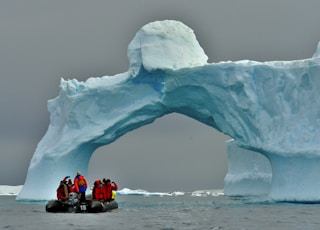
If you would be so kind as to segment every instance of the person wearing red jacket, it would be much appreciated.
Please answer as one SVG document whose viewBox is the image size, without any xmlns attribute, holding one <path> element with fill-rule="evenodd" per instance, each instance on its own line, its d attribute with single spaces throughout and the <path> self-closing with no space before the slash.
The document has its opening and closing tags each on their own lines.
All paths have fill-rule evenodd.
<svg viewBox="0 0 320 230">
<path fill-rule="evenodd" d="M 69 193 L 71 193 L 75 192 L 75 188 L 74 184 L 73 184 L 71 179 L 68 180 L 68 185 L 67 183 Z"/>
<path fill-rule="evenodd" d="M 61 201 L 67 201 L 68 199 L 68 190 L 67 185 L 66 185 L 64 180 L 63 180 L 59 182 L 61 183 L 60 184 L 58 188 L 57 189 L 57 199 Z"/>
<path fill-rule="evenodd" d="M 102 184 L 100 180 L 96 180 L 94 183 L 94 186 L 92 192 L 92 198 L 93 200 L 102 201 L 104 200 L 104 189 Z"/>
<path fill-rule="evenodd" d="M 116 182 L 114 181 L 111 183 L 110 179 L 107 179 L 106 181 L 105 177 L 103 180 L 104 184 L 103 186 L 104 190 L 104 195 L 105 193 L 104 199 L 105 201 L 109 201 L 113 200 L 112 197 L 112 191 L 116 191 L 118 190 L 118 186 Z"/>
<path fill-rule="evenodd" d="M 87 181 L 83 175 L 78 171 L 76 177 L 74 179 L 75 192 L 78 193 L 80 193 L 80 201 L 82 202 L 86 201 L 85 193 L 88 186 L 88 185 Z"/>
</svg>

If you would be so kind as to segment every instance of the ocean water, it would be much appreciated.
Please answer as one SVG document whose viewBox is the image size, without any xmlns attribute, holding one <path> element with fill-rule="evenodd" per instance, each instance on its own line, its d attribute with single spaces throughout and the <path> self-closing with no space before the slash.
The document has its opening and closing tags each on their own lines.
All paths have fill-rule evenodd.
<svg viewBox="0 0 320 230">
<path fill-rule="evenodd" d="M 258 229 L 262 230 L 267 229 L 320 229 L 320 204 L 308 204 L 276 203 L 261 199 L 244 197 L 208 196 L 193 196 L 189 195 L 169 196 L 151 196 L 121 195 L 116 197 L 119 204 L 119 208 L 110 212 L 93 214 L 85 213 L 47 213 L 45 210 L 45 202 L 17 202 L 14 196 L 0 196 L 0 229 L 16 230 L 57 229 L 77 230 L 100 229 L 116 230 L 135 229 L 140 230 L 149 229 L 169 230 L 180 229 Z"/>
</svg>

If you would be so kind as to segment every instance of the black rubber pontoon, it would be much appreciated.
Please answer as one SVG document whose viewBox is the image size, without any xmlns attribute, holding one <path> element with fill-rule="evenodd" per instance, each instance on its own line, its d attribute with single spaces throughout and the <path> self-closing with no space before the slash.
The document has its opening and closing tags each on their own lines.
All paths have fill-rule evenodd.
<svg viewBox="0 0 320 230">
<path fill-rule="evenodd" d="M 118 208 L 118 204 L 115 200 L 109 201 L 110 202 L 105 201 L 87 200 L 83 202 L 81 202 L 77 199 L 77 195 L 74 195 L 70 194 L 69 199 L 68 201 L 53 200 L 49 201 L 46 205 L 46 211 L 55 213 L 59 212 L 66 213 L 88 213 L 86 212 L 92 213 L 105 212 L 113 210 Z"/>
</svg>

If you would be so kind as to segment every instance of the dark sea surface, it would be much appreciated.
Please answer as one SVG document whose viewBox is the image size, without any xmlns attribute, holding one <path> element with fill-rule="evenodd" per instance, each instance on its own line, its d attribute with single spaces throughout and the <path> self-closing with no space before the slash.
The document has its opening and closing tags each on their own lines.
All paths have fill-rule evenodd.
<svg viewBox="0 0 320 230">
<path fill-rule="evenodd" d="M 37 229 L 50 230 L 56 229 L 77 230 L 100 229 L 116 230 L 135 229 L 157 229 L 162 230 L 185 229 L 302 229 L 320 229 L 320 204 L 306 204 L 278 203 L 252 198 L 217 196 L 192 196 L 188 195 L 174 196 L 132 196 L 117 196 L 117 200 L 119 204 L 119 208 L 110 212 L 93 214 L 85 213 L 46 213 L 45 208 L 46 202 L 17 202 L 14 196 L 0 196 L 0 229 L 17 230 L 33 230 Z"/>
</svg>

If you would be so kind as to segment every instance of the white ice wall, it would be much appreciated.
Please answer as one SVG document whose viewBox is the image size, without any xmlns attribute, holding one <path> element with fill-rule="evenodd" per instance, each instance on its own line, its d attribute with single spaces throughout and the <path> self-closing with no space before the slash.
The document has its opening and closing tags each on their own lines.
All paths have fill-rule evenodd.
<svg viewBox="0 0 320 230">
<path fill-rule="evenodd" d="M 249 195 L 256 196 L 268 195 L 270 191 L 271 185 L 272 171 L 270 161 L 264 156 L 262 154 L 239 147 L 234 140 L 230 140 L 226 142 L 228 161 L 228 170 L 224 180 L 224 191 L 225 195 L 234 196 L 245 196 Z"/>
</svg>

